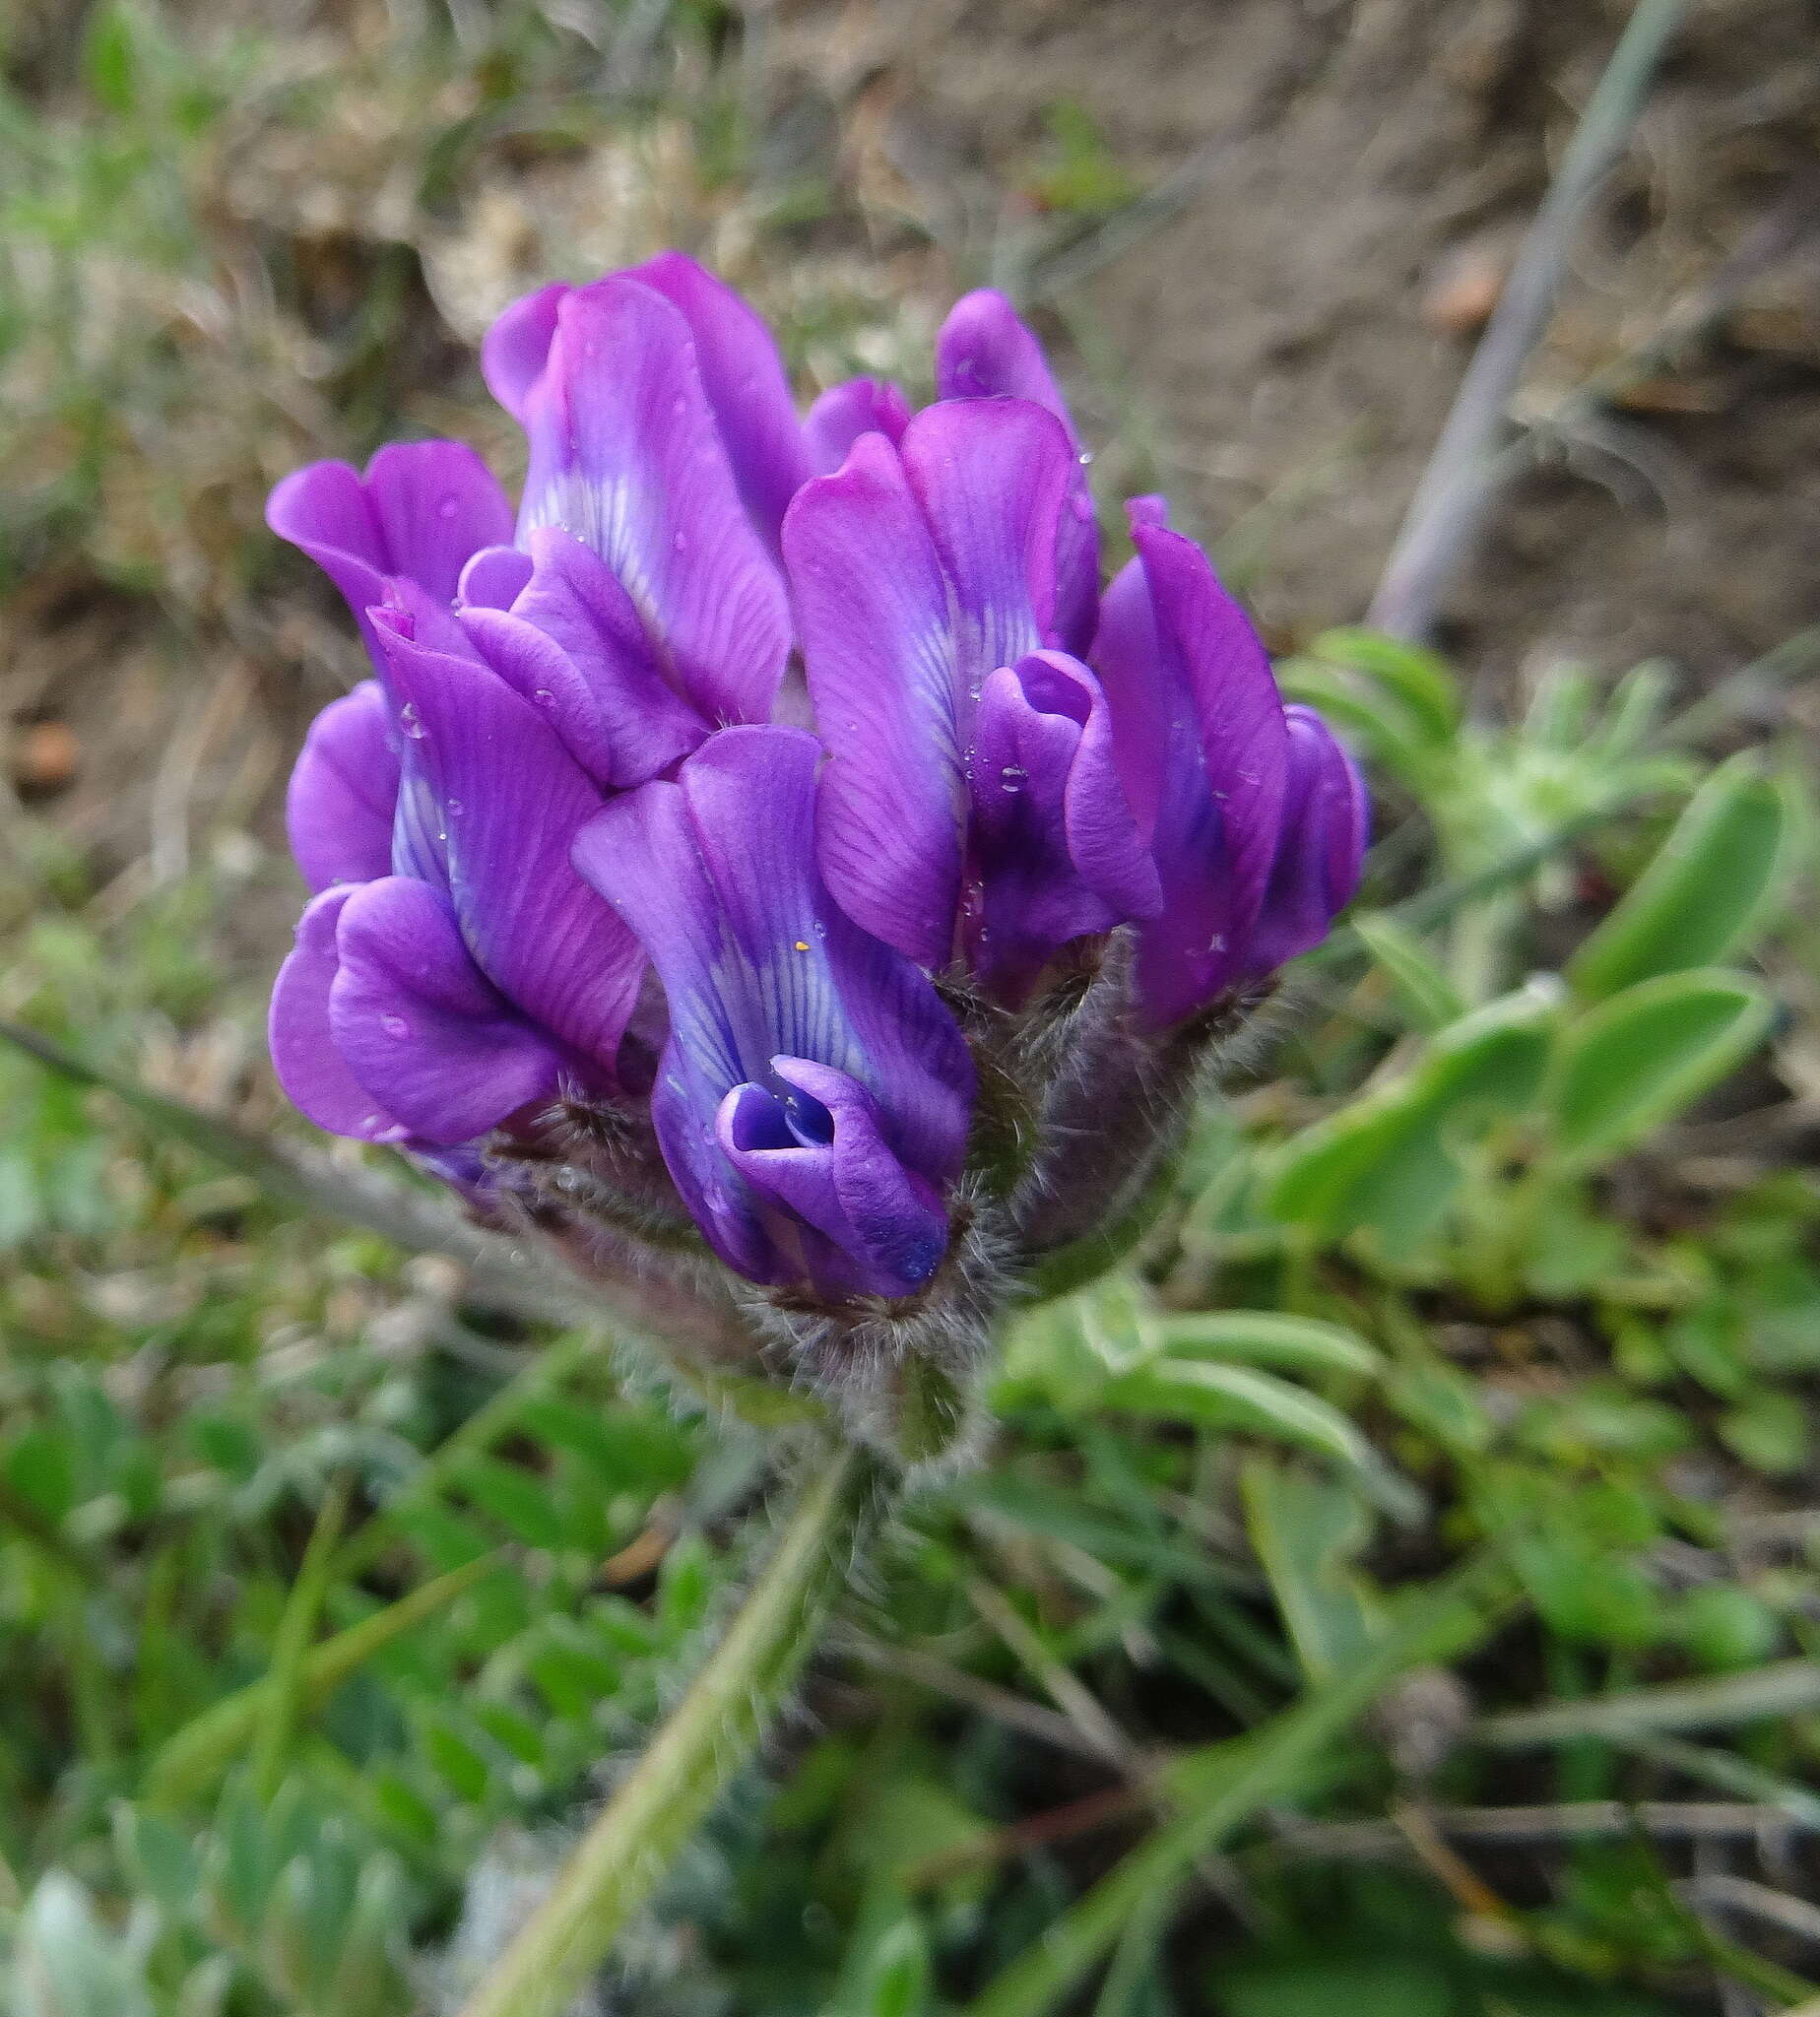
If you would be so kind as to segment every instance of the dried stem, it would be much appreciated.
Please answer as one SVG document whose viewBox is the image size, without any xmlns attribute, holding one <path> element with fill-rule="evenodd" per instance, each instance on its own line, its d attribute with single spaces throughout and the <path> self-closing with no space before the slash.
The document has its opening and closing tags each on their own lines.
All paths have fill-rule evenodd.
<svg viewBox="0 0 1820 2017">
<path fill-rule="evenodd" d="M 1587 204 L 1625 145 L 1658 61 L 1684 11 L 1684 0 L 1640 0 L 1587 106 L 1546 196 L 1523 242 L 1506 287 L 1458 391 L 1439 439 L 1403 521 L 1368 614 L 1368 622 L 1389 634 L 1414 640 L 1428 635 L 1442 597 L 1477 542 L 1495 488 L 1491 451 L 1524 364 L 1548 322 L 1575 231 Z"/>
</svg>

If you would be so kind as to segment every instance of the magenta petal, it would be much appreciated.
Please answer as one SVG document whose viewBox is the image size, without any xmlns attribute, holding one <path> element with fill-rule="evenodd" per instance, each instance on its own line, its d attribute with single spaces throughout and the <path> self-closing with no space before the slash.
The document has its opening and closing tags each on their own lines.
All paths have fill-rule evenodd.
<svg viewBox="0 0 1820 2017">
<path fill-rule="evenodd" d="M 1004 395 L 1036 403 L 1055 415 L 1066 430 L 1073 462 L 1069 488 L 1069 503 L 1058 532 L 1056 631 L 1068 650 L 1083 652 L 1092 635 L 1098 584 L 1099 537 L 1084 456 L 1067 405 L 1038 341 L 1005 295 L 993 290 L 981 290 L 962 297 L 948 314 L 937 341 L 937 383 L 942 400 Z"/>
<path fill-rule="evenodd" d="M 599 553 L 623 585 L 661 651 L 674 663 L 680 688 L 709 721 L 759 721 L 769 715 L 789 645 L 788 615 L 779 571 L 747 517 L 703 384 L 687 323 L 671 301 L 639 282 L 611 278 L 563 296 L 548 365 L 530 394 L 526 416 L 532 451 L 520 520 L 520 540 L 540 526 L 557 524 Z"/>
<path fill-rule="evenodd" d="M 1061 653 L 1041 653 L 991 675 L 982 693 L 975 728 L 971 870 L 975 888 L 968 921 L 969 963 L 991 995 L 1015 1008 L 1052 954 L 1072 940 L 1156 913 L 1162 901 L 1156 874 L 1112 765 L 1109 716 L 1097 683 L 1087 669 Z"/>
<path fill-rule="evenodd" d="M 976 694 L 988 674 L 1055 642 L 1056 544 L 1073 460 L 1065 430 L 1052 415 L 1026 400 L 949 400 L 922 410 L 908 424 L 901 446 L 904 473 L 929 525 L 955 601 L 957 673 L 963 690 Z"/>
<path fill-rule="evenodd" d="M 1360 774 L 1322 719 L 1309 708 L 1293 705 L 1285 709 L 1289 746 L 1285 813 L 1267 891 L 1246 952 L 1247 977 L 1261 977 L 1320 943 L 1356 890 L 1366 838 L 1367 799 Z"/>
<path fill-rule="evenodd" d="M 806 484 L 785 521 L 784 546 L 817 725 L 832 758 L 820 786 L 819 868 L 838 903 L 859 925 L 928 967 L 942 967 L 949 957 L 959 893 L 965 793 L 948 591 L 930 534 L 890 443 L 877 433 L 862 436 L 840 473 Z"/>
<path fill-rule="evenodd" d="M 390 873 L 394 814 L 399 789 L 400 763 L 391 736 L 386 701 L 376 683 L 368 681 L 326 707 L 311 725 L 290 781 L 286 809 L 289 837 L 297 867 L 313 892 L 337 883 L 365 881 Z"/>
<path fill-rule="evenodd" d="M 784 514 L 793 494 L 812 472 L 784 364 L 765 323 L 738 293 L 684 254 L 671 250 L 627 271 L 624 277 L 657 291 L 682 313 L 693 338 L 702 380 L 747 509 L 774 553 Z"/>
<path fill-rule="evenodd" d="M 494 655 L 493 663 L 525 696 L 543 706 L 570 751 L 599 782 L 626 789 L 666 770 L 703 739 L 711 726 L 664 678 L 636 611 L 621 585 L 598 554 L 557 527 L 543 527 L 529 535 L 533 572 L 511 607 L 512 615 L 553 642 L 562 662 L 552 677 L 538 677 L 536 666 L 515 670 L 511 657 Z"/>
<path fill-rule="evenodd" d="M 390 576 L 412 580 L 439 603 L 453 599 L 464 564 L 480 549 L 510 542 L 512 509 L 495 480 L 473 450 L 458 442 L 435 440 L 392 445 L 377 451 L 363 477 L 345 462 L 320 462 L 293 473 L 274 488 L 265 513 L 271 529 L 308 554 L 333 580 L 360 623 L 370 651 L 377 648 L 365 612 L 383 599 Z"/>
<path fill-rule="evenodd" d="M 979 289 L 960 298 L 948 312 L 936 341 L 937 391 L 943 400 L 1007 395 L 1042 405 L 1073 432 L 1069 411 L 1038 339 L 1018 315 L 1008 297 L 994 289 Z"/>
<path fill-rule="evenodd" d="M 557 282 L 518 298 L 499 314 L 482 343 L 482 372 L 488 387 L 499 404 L 523 424 L 531 390 L 544 370 L 555 333 L 558 305 L 571 289 Z"/>
<path fill-rule="evenodd" d="M 333 1038 L 330 1023 L 330 992 L 340 968 L 336 929 L 353 889 L 342 885 L 325 890 L 308 903 L 297 925 L 294 946 L 279 970 L 269 1009 L 268 1039 L 276 1075 L 287 1096 L 305 1117 L 328 1132 L 366 1140 L 391 1140 L 405 1132 L 354 1075 Z"/>
<path fill-rule="evenodd" d="M 391 557 L 387 573 L 414 581 L 438 602 L 452 602 L 464 564 L 479 550 L 510 542 L 514 515 L 502 488 L 477 453 L 464 444 L 451 441 L 422 441 L 382 447 L 368 463 L 364 482 Z"/>
<path fill-rule="evenodd" d="M 559 1056 L 490 986 L 470 957 L 446 898 L 420 880 L 390 877 L 351 892 L 340 914 L 336 937 L 339 969 L 329 993 L 329 1020 L 336 1047 L 358 1084 L 382 1088 L 389 1111 L 416 1136 L 436 1146 L 472 1141 L 528 1104 L 551 1094 L 559 1083 Z"/>
<path fill-rule="evenodd" d="M 599 809 L 599 794 L 563 747 L 544 713 L 486 665 L 430 651 L 393 630 L 386 638 L 391 680 L 415 726 L 414 754 L 444 822 L 448 887 L 463 937 L 483 972 L 518 1008 L 605 1075 L 610 1074 L 638 992 L 645 963 L 633 938 L 569 866 L 572 838 Z M 519 620 L 495 612 L 467 614 L 488 644 Z M 531 631 L 525 648 L 548 643 Z"/>
<path fill-rule="evenodd" d="M 461 571 L 456 600 L 460 607 L 507 610 L 530 581 L 534 564 L 531 554 L 515 547 L 489 547 L 474 554 Z"/>
<path fill-rule="evenodd" d="M 891 383 L 861 376 L 830 387 L 813 402 L 803 425 L 813 473 L 824 476 L 838 471 L 862 434 L 878 431 L 894 444 L 900 441 L 912 412 L 902 391 Z"/>
<path fill-rule="evenodd" d="M 1121 778 L 1150 845 L 1162 884 L 1164 910 L 1140 935 L 1139 981 L 1149 1018 L 1160 1026 L 1179 1019 L 1228 986 L 1243 970 L 1246 947 L 1263 902 L 1282 822 L 1288 749 L 1282 704 L 1262 643 L 1198 548 L 1143 513 L 1133 513 L 1138 558 L 1113 583 L 1104 601 L 1093 660 L 1109 702 Z"/>
</svg>

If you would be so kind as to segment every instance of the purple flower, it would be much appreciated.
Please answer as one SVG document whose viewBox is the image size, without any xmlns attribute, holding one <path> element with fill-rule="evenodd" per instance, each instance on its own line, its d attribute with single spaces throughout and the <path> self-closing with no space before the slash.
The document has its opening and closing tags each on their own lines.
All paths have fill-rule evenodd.
<svg viewBox="0 0 1820 2017">
<path fill-rule="evenodd" d="M 316 890 L 273 993 L 272 1055 L 289 1095 L 319 1126 L 365 1139 L 452 1146 L 472 1142 L 535 1102 L 609 1092 L 645 965 L 632 939 L 569 866 L 569 846 L 600 798 L 541 713 L 499 672 L 513 642 L 541 650 L 541 636 L 512 618 L 491 619 L 491 663 L 465 622 L 410 584 L 394 583 L 392 599 L 367 613 L 386 667 L 382 684 L 365 683 L 318 718 L 293 777 L 287 807 L 293 852 Z"/>
<path fill-rule="evenodd" d="M 817 741 L 801 729 L 752 727 L 720 731 L 682 764 L 674 781 L 653 781 L 601 810 L 575 840 L 575 863 L 643 943 L 665 991 L 671 1027 L 651 1104 L 660 1143 L 683 1197 L 719 1255 L 756 1282 L 807 1281 L 825 1295 L 904 1295 L 924 1286 L 940 1262 L 948 1237 L 943 1194 L 961 1171 L 974 1073 L 962 1034 L 923 971 L 853 924 L 830 900 L 814 864 Z"/>
<path fill-rule="evenodd" d="M 1009 397 L 942 401 L 913 417 L 896 446 L 878 431 L 860 437 L 839 473 L 808 483 L 787 515 L 783 537 L 817 725 L 829 752 L 821 841 L 823 873 L 842 907 L 879 937 L 932 969 L 959 955 L 992 994 L 1015 1007 L 1062 944 L 1157 911 L 1159 886 L 1115 758 L 1107 698 L 1094 673 L 1065 648 L 1062 530 L 1072 523 L 1077 459 L 1064 423 L 1042 406 Z"/>
<path fill-rule="evenodd" d="M 313 894 L 273 996 L 272 1054 L 292 1099 L 325 1129 L 407 1147 L 471 1196 L 508 1166 L 537 1227 L 591 1261 L 667 1210 L 691 1217 L 722 1262 L 790 1308 L 968 1307 L 981 1328 L 980 1253 L 1021 1265 L 1083 1209 L 1055 1187 L 1081 1159 L 1083 1087 L 1135 1086 L 1105 1172 L 1106 1210 L 1153 1158 L 1170 1102 L 1149 1095 L 1206 1041 L 1204 1010 L 1239 1003 L 1322 936 L 1356 882 L 1366 815 L 1358 775 L 1317 716 L 1282 702 L 1257 636 L 1201 553 L 1146 499 L 1132 506 L 1135 557 L 1103 592 L 1086 456 L 1037 340 L 999 293 L 967 295 L 939 334 L 932 405 L 869 377 L 828 388 L 800 420 L 776 346 L 748 305 L 690 260 L 672 252 L 585 287 L 546 287 L 502 314 L 482 354 L 488 386 L 525 428 L 529 466 L 518 510 L 468 448 L 427 441 L 299 471 L 274 491 L 268 520 L 328 572 L 359 622 L 376 675 L 321 713 L 300 753 L 287 805 L 292 849 Z M 976 1072 L 969 1046 L 988 1045 L 1027 1116 L 1008 1169 L 967 1164 Z M 1019 1041 L 1066 954 L 1099 992 L 1065 1045 Z M 962 1219 L 980 1229 L 963 1263 L 944 1268 Z"/>
</svg>

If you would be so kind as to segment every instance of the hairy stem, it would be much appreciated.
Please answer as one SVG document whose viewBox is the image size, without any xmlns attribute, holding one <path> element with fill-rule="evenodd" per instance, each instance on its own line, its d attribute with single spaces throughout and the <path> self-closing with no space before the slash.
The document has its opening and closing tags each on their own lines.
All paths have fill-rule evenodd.
<svg viewBox="0 0 1820 2017">
<path fill-rule="evenodd" d="M 802 1668 L 831 1599 L 844 1582 L 854 1551 L 873 1526 L 878 1498 L 876 1472 L 859 1448 L 819 1443 L 809 1454 L 801 1496 L 778 1526 L 769 1556 L 704 1664 L 559 1873 L 552 1889 L 465 2003 L 459 2017 L 560 2017 L 757 1744 Z"/>
</svg>

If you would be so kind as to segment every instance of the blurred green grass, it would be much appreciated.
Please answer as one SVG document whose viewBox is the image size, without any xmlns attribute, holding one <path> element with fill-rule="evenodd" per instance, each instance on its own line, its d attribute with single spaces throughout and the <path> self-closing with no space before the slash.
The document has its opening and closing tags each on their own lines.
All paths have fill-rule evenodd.
<svg viewBox="0 0 1820 2017">
<path fill-rule="evenodd" d="M 1486 1558 L 1503 1580 L 1454 1662 L 1410 1673 L 1124 1928 L 1096 2011 L 1296 2017 L 1346 1993 L 1360 2011 L 1591 2016 L 1794 2004 L 1820 1966 L 1810 1935 L 1712 1901 L 1715 1875 L 1795 1902 L 1816 1885 L 1820 1525 L 1812 1513 L 1818 1196 L 1801 1158 L 1811 1034 L 1783 1008 L 1766 1053 L 1755 1004 L 1811 1005 L 1814 963 L 1799 916 L 1808 792 L 1788 751 L 1715 785 L 1646 674 L 1617 690 L 1569 675 L 1504 729 L 1465 722 L 1446 667 L 1338 638 L 1284 670 L 1366 740 L 1385 808 L 1375 928 L 1303 975 L 1304 1010 L 1261 1082 L 1208 1111 L 1167 1209 L 1118 1275 L 1026 1317 L 1008 1343 L 992 1465 L 910 1506 L 790 1728 L 663 1892 L 600 2007 L 878 2016 L 963 2006 L 1156 1836 L 1154 1773 L 1319 1699 L 1448 1564 Z M 450 2010 L 655 1717 L 745 1572 L 773 1451 L 687 1406 L 591 1334 L 554 1334 L 474 1304 L 453 1265 L 284 1211 L 241 1177 L 9 1051 L 0 1075 L 0 1970 L 19 2017 Z M 0 132 L 0 562 L 12 719 L 74 726 L 76 777 L 31 775 L 0 820 L 0 1009 L 108 1067 L 298 1141 L 262 1066 L 261 996 L 295 900 L 271 804 L 301 719 L 358 669 L 326 597 L 260 528 L 264 488 L 293 462 L 416 430 L 456 431 L 512 465 L 471 361 L 486 317 L 519 287 L 687 242 L 756 293 L 809 383 L 864 367 L 915 379 L 947 251 L 874 215 L 756 111 L 740 18 L 715 5 L 418 10 L 400 3 L 296 33 L 261 16 L 122 5 L 7 20 Z M 1706 879 L 1606 932 L 1572 995 L 1530 990 L 1649 864 L 1696 786 L 1776 824 L 1770 850 L 1675 843 Z M 1061 110 L 1031 169 L 1058 210 L 1102 217 L 1132 193 L 1096 132 Z M 1608 1152 L 1578 1154 L 1558 1087 L 1596 1037 L 1599 1088 L 1631 1095 Z M 1610 1007 L 1661 976 L 1689 1071 L 1669 1082 L 1659 1030 Z M 1699 1025 L 1687 971 L 1720 962 L 1749 1029 Z M 310 1659 L 364 1627 L 372 1653 L 320 1700 Z M 1136 427 L 1099 464 L 1114 488 L 1142 480 Z M 1745 1079 L 1686 1114 L 1748 1050 Z"/>
</svg>

